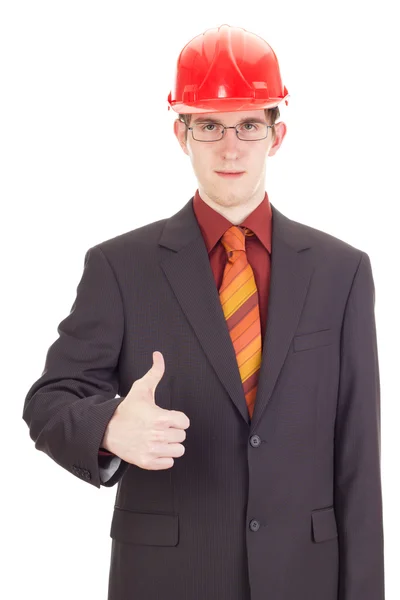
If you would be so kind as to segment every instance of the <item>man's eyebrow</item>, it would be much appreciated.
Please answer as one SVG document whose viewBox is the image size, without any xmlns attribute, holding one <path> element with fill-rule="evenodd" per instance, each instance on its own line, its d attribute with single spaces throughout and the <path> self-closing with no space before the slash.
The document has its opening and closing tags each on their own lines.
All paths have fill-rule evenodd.
<svg viewBox="0 0 400 600">
<path fill-rule="evenodd" d="M 193 121 L 194 124 L 199 123 L 203 123 L 210 122 L 214 123 L 223 124 L 224 123 L 220 120 L 216 118 L 209 118 L 199 117 Z M 238 124 L 248 122 L 265 123 L 266 121 L 256 117 L 248 117 L 241 119 L 238 123 Z"/>
</svg>

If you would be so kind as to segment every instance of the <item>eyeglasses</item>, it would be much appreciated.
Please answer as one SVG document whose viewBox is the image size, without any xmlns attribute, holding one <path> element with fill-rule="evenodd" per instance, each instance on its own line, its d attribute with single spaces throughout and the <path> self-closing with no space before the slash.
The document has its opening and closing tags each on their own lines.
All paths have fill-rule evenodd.
<svg viewBox="0 0 400 600">
<path fill-rule="evenodd" d="M 269 128 L 273 128 L 274 125 L 271 126 L 263 122 L 249 122 L 241 123 L 235 126 L 227 127 L 221 124 L 212 122 L 202 123 L 195 123 L 194 127 L 189 127 L 185 124 L 188 130 L 191 130 L 193 139 L 197 141 L 208 142 L 220 141 L 224 136 L 226 129 L 235 129 L 238 139 L 246 141 L 255 141 L 267 138 Z M 250 125 L 250 129 L 246 127 Z M 210 127 L 214 129 L 207 129 Z"/>
</svg>

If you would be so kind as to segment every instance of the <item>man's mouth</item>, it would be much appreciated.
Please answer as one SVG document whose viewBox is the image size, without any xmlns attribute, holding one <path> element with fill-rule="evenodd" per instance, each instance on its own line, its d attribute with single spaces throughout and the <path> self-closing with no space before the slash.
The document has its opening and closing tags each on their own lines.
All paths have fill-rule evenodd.
<svg viewBox="0 0 400 600">
<path fill-rule="evenodd" d="M 236 171 L 237 172 L 229 171 L 216 171 L 216 173 L 222 177 L 229 178 L 237 178 L 244 174 L 244 172 L 240 172 Z"/>
</svg>

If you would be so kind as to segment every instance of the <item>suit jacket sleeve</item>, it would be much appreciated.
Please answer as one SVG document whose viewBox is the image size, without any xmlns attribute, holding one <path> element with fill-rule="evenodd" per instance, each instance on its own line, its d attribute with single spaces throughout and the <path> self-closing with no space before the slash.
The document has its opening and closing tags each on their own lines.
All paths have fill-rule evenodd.
<svg viewBox="0 0 400 600">
<path fill-rule="evenodd" d="M 369 256 L 363 251 L 353 281 L 345 310 L 342 329 L 340 379 L 335 435 L 335 477 L 334 481 L 335 507 L 339 538 L 340 566 L 338 600 L 384 600 L 384 567 L 381 477 L 380 404 L 380 386 L 376 332 L 374 311 L 375 305 L 375 290 Z"/>
<path fill-rule="evenodd" d="M 112 268 L 103 252 L 97 245 L 86 251 L 83 272 L 70 313 L 58 326 L 59 337 L 48 350 L 44 370 L 41 376 L 31 387 L 25 399 L 23 415 L 36 448 L 44 452 L 58 464 L 81 479 L 98 487 L 103 483 L 100 477 L 101 458 L 99 452 L 107 425 L 123 397 L 115 397 L 118 389 L 118 361 L 124 333 L 124 319 L 122 299 Z M 128 466 L 125 461 L 120 461 L 120 467 L 105 484 L 110 487 L 116 483 Z"/>
</svg>

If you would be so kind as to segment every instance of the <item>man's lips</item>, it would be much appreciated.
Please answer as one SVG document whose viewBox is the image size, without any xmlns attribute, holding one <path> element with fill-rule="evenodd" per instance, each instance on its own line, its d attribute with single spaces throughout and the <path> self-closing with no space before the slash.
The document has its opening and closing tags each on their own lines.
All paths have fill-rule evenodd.
<svg viewBox="0 0 400 600">
<path fill-rule="evenodd" d="M 245 173 L 243 172 L 230 172 L 216 171 L 217 174 L 223 177 L 230 178 L 235 178 L 239 177 Z"/>
</svg>

